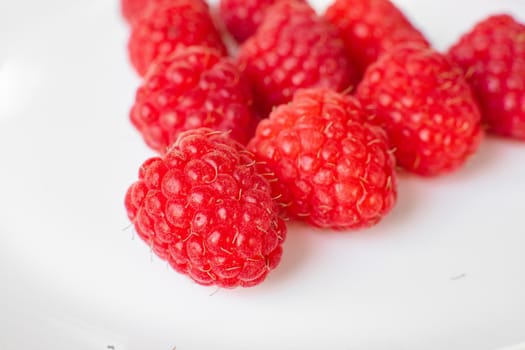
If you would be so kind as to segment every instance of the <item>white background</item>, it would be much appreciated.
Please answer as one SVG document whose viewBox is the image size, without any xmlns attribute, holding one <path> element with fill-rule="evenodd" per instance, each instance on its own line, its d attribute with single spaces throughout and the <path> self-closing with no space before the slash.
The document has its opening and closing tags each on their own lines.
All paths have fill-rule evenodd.
<svg viewBox="0 0 525 350">
<path fill-rule="evenodd" d="M 127 119 L 138 81 L 129 65 L 125 48 L 128 30 L 119 17 L 117 1 L 101 0 L 0 0 L 0 350 L 27 349 L 168 349 L 363 349 L 370 350 L 461 349 L 492 350 L 525 342 L 525 144 L 489 137 L 466 167 L 451 175 L 429 180 L 401 174 L 398 205 L 392 214 L 375 228 L 358 232 L 333 233 L 312 229 L 300 224 L 291 225 L 282 264 L 260 287 L 230 291 L 201 287 L 169 269 L 164 262 L 151 256 L 148 247 L 132 234 L 123 206 L 123 196 L 143 160 L 152 155 Z M 395 1 L 429 37 L 438 49 L 445 49 L 461 34 L 489 13 L 507 11 L 525 21 L 524 0 Z"/>
</svg>

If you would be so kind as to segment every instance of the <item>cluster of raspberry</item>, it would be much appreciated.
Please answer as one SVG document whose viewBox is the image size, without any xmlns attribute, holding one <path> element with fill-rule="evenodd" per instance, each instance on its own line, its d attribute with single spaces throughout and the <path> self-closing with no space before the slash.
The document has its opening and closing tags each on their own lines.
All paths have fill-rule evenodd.
<svg viewBox="0 0 525 350">
<path fill-rule="evenodd" d="M 257 286 L 280 262 L 287 229 L 283 219 L 300 220 L 317 227 L 345 230 L 374 226 L 393 209 L 397 198 L 396 167 L 423 176 L 435 176 L 458 169 L 476 152 L 485 132 L 525 140 L 525 26 L 509 15 L 494 15 L 480 22 L 445 53 L 440 53 L 390 0 L 337 0 L 320 16 L 303 0 L 221 0 L 216 17 L 204 0 L 122 0 L 122 13 L 130 25 L 131 34 L 128 47 L 131 63 L 143 79 L 130 114 L 131 121 L 158 156 L 149 159 L 140 167 L 138 180 L 130 186 L 124 201 L 137 233 L 158 256 L 199 284 L 228 288 Z M 230 57 L 223 38 L 230 34 L 238 43 L 235 57 Z"/>
</svg>

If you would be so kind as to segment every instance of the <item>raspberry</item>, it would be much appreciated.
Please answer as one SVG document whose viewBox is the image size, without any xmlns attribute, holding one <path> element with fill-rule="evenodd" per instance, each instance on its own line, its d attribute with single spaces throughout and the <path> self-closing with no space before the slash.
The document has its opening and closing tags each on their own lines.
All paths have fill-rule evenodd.
<svg viewBox="0 0 525 350">
<path fill-rule="evenodd" d="M 255 162 L 251 154 L 241 145 L 220 133 L 209 129 L 201 128 L 183 133 L 162 158 L 153 158 L 146 161 L 139 171 L 139 180 L 131 185 L 126 195 L 125 203 L 129 218 L 133 223 L 138 234 L 161 259 L 167 260 L 176 271 L 187 275 L 199 284 L 232 288 L 237 286 L 248 287 L 261 283 L 270 271 L 278 265 L 282 254 L 282 244 L 287 232 L 283 222 L 278 216 L 278 205 L 273 201 L 269 182 L 256 171 Z"/>
<path fill-rule="evenodd" d="M 251 135 L 250 131 L 254 129 L 251 113 L 251 94 L 248 84 L 244 81 L 234 63 L 227 58 L 222 57 L 220 52 L 206 47 L 191 47 L 181 49 L 166 59 L 157 61 L 148 72 L 141 87 L 137 91 L 135 103 L 131 110 L 130 118 L 135 127 L 140 131 L 149 146 L 162 154 L 170 144 L 176 140 L 180 132 L 200 127 L 206 127 L 217 130 L 230 131 L 230 136 L 245 145 Z"/>
<path fill-rule="evenodd" d="M 151 0 L 121 0 L 121 11 L 122 15 L 128 23 L 133 24 L 141 14 L 144 10 L 146 6 Z"/>
<path fill-rule="evenodd" d="M 283 0 L 220 0 L 219 5 L 220 14 L 228 30 L 238 42 L 243 42 L 254 34 L 262 22 L 267 9 L 272 5 L 278 1 L 285 1 Z"/>
<path fill-rule="evenodd" d="M 147 6 L 153 3 L 155 5 L 161 1 L 170 1 L 168 0 L 121 0 L 121 11 L 123 16 L 129 24 L 133 25 L 143 14 L 146 10 Z"/>
<path fill-rule="evenodd" d="M 473 96 L 460 68 L 445 57 L 431 49 L 414 46 L 407 46 L 398 48 L 382 56 L 368 68 L 362 81 L 358 87 L 357 94 L 366 108 L 372 112 L 371 122 L 381 125 L 387 130 L 391 143 L 396 149 L 395 153 L 398 164 L 408 170 L 421 175 L 430 176 L 453 170 L 463 164 L 470 154 L 476 151 L 482 135 L 480 124 L 480 113 Z"/>
<path fill-rule="evenodd" d="M 373 225 L 390 211 L 396 200 L 396 190 L 395 161 L 389 149 L 386 135 L 383 130 L 364 121 L 366 115 L 360 104 L 355 98 L 324 89 L 308 89 L 297 92 L 290 104 L 280 106 L 273 110 L 268 119 L 261 121 L 256 130 L 256 135 L 249 144 L 249 149 L 255 153 L 257 159 L 266 164 L 279 181 L 272 183 L 275 192 L 282 195 L 280 201 L 286 203 L 285 212 L 292 217 L 302 219 L 315 226 L 339 229 L 359 228 Z"/>
<path fill-rule="evenodd" d="M 212 47 L 226 54 L 225 47 L 210 15 L 208 6 L 201 0 L 173 0 L 159 3 L 155 6 L 148 6 L 146 12 L 137 21 L 133 27 L 128 44 L 129 53 L 132 64 L 140 75 L 144 76 L 151 63 L 157 58 L 171 54 L 179 47 L 196 45 Z"/>
<path fill-rule="evenodd" d="M 326 10 L 325 18 L 339 29 L 349 56 L 356 65 L 361 75 L 371 63 L 375 62 L 380 55 L 392 49 L 397 45 L 409 42 L 415 42 L 428 47 L 428 43 L 422 34 L 414 27 L 400 10 L 390 0 L 337 0 Z"/>
<path fill-rule="evenodd" d="M 283 1 L 275 4 L 268 11 L 264 21 L 255 34 L 240 47 L 238 59 L 245 74 L 252 84 L 256 106 L 267 114 L 273 106 L 290 101 L 295 91 L 301 88 L 314 87 L 325 87 L 340 91 L 344 90 L 354 83 L 352 67 L 345 53 L 343 43 L 334 28 L 316 15 L 314 11 L 307 4 L 293 1 Z"/>
<path fill-rule="evenodd" d="M 169 4 L 170 2 L 175 4 L 180 0 L 121 0 L 121 12 L 123 16 L 129 24 L 133 26 L 138 20 L 142 16 L 149 11 L 152 11 L 147 7 L 153 7 L 165 3 Z M 201 0 L 192 0 L 198 2 L 200 2 L 205 5 L 205 1 Z"/>
<path fill-rule="evenodd" d="M 509 15 L 494 15 L 479 23 L 468 33 L 463 36 L 449 51 L 449 56 L 462 67 L 480 105 L 483 120 L 487 125 L 490 132 L 504 136 L 525 140 L 525 25 L 518 22 Z"/>
<path fill-rule="evenodd" d="M 220 0 L 219 7 L 220 15 L 224 22 L 228 30 L 238 42 L 242 42 L 254 34 L 257 28 L 261 23 L 263 19 L 264 13 L 276 0 Z"/>
</svg>

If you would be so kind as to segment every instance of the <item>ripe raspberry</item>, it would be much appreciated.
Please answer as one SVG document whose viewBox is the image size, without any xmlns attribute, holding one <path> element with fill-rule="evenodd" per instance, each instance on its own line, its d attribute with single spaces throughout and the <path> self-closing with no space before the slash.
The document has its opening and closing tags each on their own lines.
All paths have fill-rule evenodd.
<svg viewBox="0 0 525 350">
<path fill-rule="evenodd" d="M 413 46 L 407 46 L 398 48 L 380 57 L 378 61 L 370 66 L 357 90 L 357 94 L 364 106 L 372 112 L 373 116 L 370 121 L 382 126 L 387 130 L 391 143 L 396 149 L 397 162 L 406 169 L 421 175 L 429 176 L 452 170 L 464 163 L 468 156 L 476 151 L 482 135 L 480 124 L 480 113 L 469 87 L 464 78 L 460 68 L 445 57 L 431 49 Z"/>
<path fill-rule="evenodd" d="M 282 0 L 220 0 L 219 7 L 220 15 L 224 22 L 228 30 L 238 42 L 242 42 L 252 36 L 263 21 L 263 18 L 268 8 L 278 1 L 284 1 Z"/>
<path fill-rule="evenodd" d="M 121 0 L 121 11 L 123 16 L 129 24 L 133 25 L 142 15 L 146 10 L 147 6 L 153 3 L 157 3 L 161 1 L 169 1 L 167 0 Z"/>
<path fill-rule="evenodd" d="M 224 22 L 228 30 L 238 42 L 242 42 L 254 34 L 256 30 L 262 22 L 264 13 L 276 0 L 220 0 L 219 7 L 220 15 Z"/>
<path fill-rule="evenodd" d="M 121 12 L 123 17 L 129 24 L 133 24 L 137 19 L 143 12 L 147 4 L 151 2 L 151 0 L 121 0 Z"/>
<path fill-rule="evenodd" d="M 302 219 L 316 226 L 342 229 L 366 227 L 376 223 L 391 210 L 396 200 L 395 160 L 389 151 L 386 135 L 382 129 L 364 122 L 365 112 L 355 98 L 342 95 L 327 89 L 308 89 L 297 92 L 291 103 L 280 106 L 273 110 L 269 118 L 262 121 L 257 128 L 256 135 L 249 144 L 249 149 L 255 153 L 257 159 L 265 163 L 280 181 L 272 183 L 275 192 L 282 194 L 281 201 L 289 204 L 285 209 L 291 217 Z"/>
<path fill-rule="evenodd" d="M 160 3 L 156 6 L 148 6 L 146 13 L 138 19 L 133 27 L 128 44 L 129 53 L 132 64 L 140 75 L 144 76 L 151 63 L 160 56 L 165 56 L 170 54 L 180 47 L 196 45 L 207 46 L 216 49 L 223 53 L 227 52 L 210 15 L 208 6 L 201 0 L 173 0 Z"/>
<path fill-rule="evenodd" d="M 479 103 L 481 108 L 483 121 L 488 124 L 488 130 L 496 134 L 525 140 L 525 26 L 508 15 L 494 15 L 479 23 L 468 33 L 463 36 L 449 51 L 449 56 L 462 67 Z"/>
<path fill-rule="evenodd" d="M 380 55 L 403 43 L 414 42 L 428 46 L 428 43 L 422 34 L 414 27 L 400 10 L 390 0 L 337 0 L 326 10 L 325 18 L 339 29 L 349 56 L 356 65 L 361 75 L 371 63 L 375 62 Z"/>
<path fill-rule="evenodd" d="M 145 77 L 143 85 L 137 91 L 135 103 L 131 110 L 130 118 L 135 127 L 139 130 L 150 147 L 161 153 L 176 140 L 180 132 L 200 127 L 206 127 L 217 130 L 230 131 L 230 136 L 240 142 L 246 144 L 254 127 L 250 108 L 252 101 L 248 84 L 242 78 L 237 68 L 230 59 L 222 57 L 219 51 L 203 47 L 182 48 L 164 60 L 159 60 L 153 65 Z"/>
<path fill-rule="evenodd" d="M 164 156 L 147 160 L 139 170 L 139 180 L 130 187 L 126 195 L 125 203 L 129 218 L 133 222 L 138 234 L 160 258 L 167 260 L 176 271 L 187 275 L 199 284 L 232 288 L 238 286 L 249 287 L 261 283 L 270 271 L 278 265 L 282 254 L 282 245 L 286 232 L 283 221 L 279 219 L 277 204 L 272 199 L 270 186 L 267 180 L 256 171 L 255 162 L 252 156 L 244 147 L 220 133 L 204 128 L 184 132 Z"/>
<path fill-rule="evenodd" d="M 256 106 L 264 112 L 269 112 L 273 106 L 290 101 L 295 91 L 301 88 L 314 87 L 325 87 L 340 91 L 345 90 L 354 83 L 352 67 L 346 56 L 342 40 L 338 36 L 336 30 L 316 15 L 314 11 L 307 4 L 293 1 L 284 1 L 277 3 L 269 9 L 264 21 L 257 31 L 255 35 L 248 39 L 240 48 L 238 59 L 245 74 L 252 84 Z"/>
<path fill-rule="evenodd" d="M 121 12 L 123 16 L 129 24 L 134 25 L 135 22 L 149 10 L 148 7 L 153 6 L 158 6 L 162 3 L 168 3 L 170 2 L 175 3 L 179 0 L 121 0 Z M 205 2 L 202 0 L 193 0 L 195 1 L 199 1 L 203 3 Z"/>
</svg>

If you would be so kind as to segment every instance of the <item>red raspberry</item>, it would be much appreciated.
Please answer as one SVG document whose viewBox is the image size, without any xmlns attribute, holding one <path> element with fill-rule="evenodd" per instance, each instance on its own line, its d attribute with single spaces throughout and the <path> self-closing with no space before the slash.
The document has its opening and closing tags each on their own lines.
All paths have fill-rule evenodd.
<svg viewBox="0 0 525 350">
<path fill-rule="evenodd" d="M 488 124 L 488 130 L 496 134 L 525 140 L 525 25 L 518 22 L 509 15 L 494 15 L 479 23 L 468 33 L 463 36 L 449 51 L 449 56 L 462 67 L 480 105 L 482 112 L 483 121 Z"/>
<path fill-rule="evenodd" d="M 228 30 L 238 42 L 242 42 L 252 36 L 263 21 L 264 16 L 268 8 L 278 1 L 285 1 L 283 0 L 220 0 L 219 5 L 220 14 Z M 302 0 L 294 0 L 298 2 Z"/>
<path fill-rule="evenodd" d="M 121 11 L 122 15 L 128 23 L 133 24 L 137 19 L 143 12 L 147 4 L 151 2 L 151 0 L 121 0 Z"/>
<path fill-rule="evenodd" d="M 161 259 L 167 260 L 176 271 L 187 275 L 199 284 L 232 288 L 237 286 L 248 287 L 261 283 L 270 271 L 278 265 L 282 254 L 282 245 L 286 232 L 283 221 L 278 217 L 278 208 L 272 197 L 269 182 L 256 171 L 255 162 L 251 154 L 241 145 L 220 133 L 202 128 L 183 133 L 164 156 L 147 160 L 139 170 L 139 180 L 130 187 L 126 195 L 125 203 L 129 218 L 133 222 L 138 234 Z"/>
<path fill-rule="evenodd" d="M 133 25 L 143 14 L 146 10 L 147 6 L 153 3 L 157 3 L 161 1 L 169 1 L 167 0 L 121 0 L 121 11 L 123 16 L 129 24 Z"/>
<path fill-rule="evenodd" d="M 180 0 L 121 0 L 121 11 L 123 16 L 129 24 L 134 25 L 142 15 L 152 10 L 147 7 L 157 6 L 164 3 L 176 3 Z M 206 2 L 202 0 L 193 0 L 196 2 L 201 2 L 203 5 Z"/>
<path fill-rule="evenodd" d="M 238 59 L 253 87 L 255 102 L 258 107 L 266 113 L 270 111 L 272 107 L 290 101 L 295 91 L 301 88 L 314 87 L 325 87 L 340 91 L 345 90 L 354 83 L 351 63 L 346 56 L 342 40 L 338 36 L 336 30 L 317 15 L 307 4 L 293 1 L 283 1 L 276 4 L 269 9 L 264 21 L 255 34 L 241 46 Z"/>
<path fill-rule="evenodd" d="M 132 63 L 139 74 L 144 76 L 151 63 L 160 56 L 165 56 L 171 54 L 179 47 L 196 45 L 212 47 L 226 54 L 225 48 L 219 33 L 211 17 L 208 6 L 201 0 L 173 0 L 160 3 L 156 6 L 149 6 L 143 16 L 139 18 L 133 27 L 128 45 L 129 54 Z"/>
<path fill-rule="evenodd" d="M 259 25 L 262 23 L 265 11 L 277 0 L 220 0 L 219 7 L 220 15 L 224 22 L 228 30 L 238 42 L 242 42 L 254 34 Z"/>
<path fill-rule="evenodd" d="M 396 149 L 397 162 L 406 169 L 421 175 L 430 176 L 453 170 L 464 163 L 468 156 L 476 151 L 482 135 L 480 124 L 480 113 L 473 96 L 460 68 L 445 57 L 431 49 L 413 46 L 407 46 L 398 48 L 380 57 L 378 61 L 370 66 L 357 90 L 357 94 L 363 103 L 373 114 L 371 121 L 382 126 L 387 130 L 391 143 Z"/>
<path fill-rule="evenodd" d="M 256 135 L 249 144 L 249 149 L 255 153 L 257 159 L 265 163 L 280 181 L 272 183 L 275 193 L 283 194 L 279 201 L 289 204 L 285 209 L 291 217 L 302 219 L 315 226 L 342 229 L 366 227 L 376 223 L 391 210 L 396 200 L 396 189 L 395 162 L 388 147 L 386 135 L 382 129 L 364 122 L 365 112 L 358 101 L 350 96 L 345 96 L 326 89 L 310 89 L 300 91 L 295 95 L 291 103 L 280 106 L 273 110 L 269 118 L 262 121 L 257 128 Z"/>
<path fill-rule="evenodd" d="M 376 61 L 380 55 L 403 43 L 414 42 L 428 46 L 428 43 L 422 34 L 414 27 L 400 10 L 390 0 L 336 0 L 326 11 L 325 18 L 339 29 L 349 56 L 356 65 L 362 76 L 367 66 Z"/>
<path fill-rule="evenodd" d="M 147 144 L 162 154 L 170 144 L 176 140 L 180 132 L 200 127 L 206 127 L 217 130 L 230 131 L 230 136 L 240 142 L 246 144 L 254 128 L 251 113 L 251 93 L 248 85 L 241 76 L 237 68 L 230 59 L 222 57 L 218 51 L 204 47 L 191 47 L 181 49 L 166 59 L 157 61 L 148 72 L 142 85 L 137 91 L 135 103 L 131 110 L 130 117 L 133 124 L 142 134 Z"/>
</svg>

